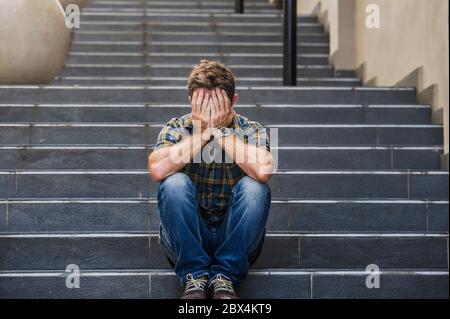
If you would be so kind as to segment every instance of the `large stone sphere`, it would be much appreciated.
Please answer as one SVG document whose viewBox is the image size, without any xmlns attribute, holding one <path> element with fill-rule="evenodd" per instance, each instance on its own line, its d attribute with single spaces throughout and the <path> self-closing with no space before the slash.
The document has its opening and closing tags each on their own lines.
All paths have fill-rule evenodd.
<svg viewBox="0 0 450 319">
<path fill-rule="evenodd" d="M 58 75 L 68 55 L 70 42 L 70 33 L 66 25 L 65 14 L 58 0 L 0 0 L 0 84 L 45 84 L 50 82 L 54 77 Z"/>
</svg>

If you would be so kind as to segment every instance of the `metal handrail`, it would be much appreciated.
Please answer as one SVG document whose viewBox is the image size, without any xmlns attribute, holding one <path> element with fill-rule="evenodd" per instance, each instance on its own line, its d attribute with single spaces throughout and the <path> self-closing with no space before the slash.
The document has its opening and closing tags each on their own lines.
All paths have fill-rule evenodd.
<svg viewBox="0 0 450 319">
<path fill-rule="evenodd" d="M 244 12 L 244 0 L 235 0 L 235 13 L 238 14 L 243 14 Z"/>
<path fill-rule="evenodd" d="M 297 0 L 284 0 L 284 19 L 283 42 L 283 85 L 288 86 L 297 86 Z"/>
<path fill-rule="evenodd" d="M 283 0 L 284 7 L 283 36 L 283 86 L 297 86 L 297 0 Z M 244 13 L 244 0 L 235 0 L 235 13 L 240 14 Z"/>
</svg>

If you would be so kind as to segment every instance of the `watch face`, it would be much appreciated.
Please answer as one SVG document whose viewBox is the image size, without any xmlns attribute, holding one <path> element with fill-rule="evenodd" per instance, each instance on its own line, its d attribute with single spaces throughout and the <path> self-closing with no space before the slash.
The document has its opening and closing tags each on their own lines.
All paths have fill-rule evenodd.
<svg viewBox="0 0 450 319">
<path fill-rule="evenodd" d="M 225 127 L 222 127 L 220 130 L 220 132 L 222 136 L 222 137 L 226 137 L 230 135 L 231 133 L 230 129 Z"/>
</svg>

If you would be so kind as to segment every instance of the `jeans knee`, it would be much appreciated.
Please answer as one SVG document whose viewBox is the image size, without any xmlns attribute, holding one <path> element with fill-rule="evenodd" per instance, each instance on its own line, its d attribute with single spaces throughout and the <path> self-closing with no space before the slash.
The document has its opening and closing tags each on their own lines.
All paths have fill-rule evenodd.
<svg viewBox="0 0 450 319">
<path fill-rule="evenodd" d="M 271 189 L 267 183 L 262 183 L 248 176 L 244 176 L 235 186 L 233 192 L 235 196 L 241 196 L 251 201 L 254 200 L 262 202 L 269 201 L 270 203 L 271 197 Z"/>
<path fill-rule="evenodd" d="M 171 195 L 182 194 L 190 191 L 195 190 L 195 188 L 190 178 L 186 174 L 178 172 L 165 178 L 159 185 L 158 193 L 163 193 L 166 195 Z"/>
<path fill-rule="evenodd" d="M 233 189 L 232 200 L 231 206 L 232 205 L 234 213 L 246 218 L 256 223 L 258 222 L 267 220 L 269 212 L 271 200 L 271 191 L 269 185 L 257 181 L 252 178 L 246 176 L 239 181 Z"/>
<path fill-rule="evenodd" d="M 175 173 L 162 181 L 159 186 L 157 195 L 158 203 L 158 209 L 161 220 L 161 222 L 167 226 L 172 223 L 174 218 L 179 218 L 182 216 L 187 218 L 188 216 L 195 217 L 197 204 L 196 194 L 196 190 L 194 185 L 190 178 L 185 173 Z M 182 214 L 179 212 L 185 212 Z"/>
</svg>

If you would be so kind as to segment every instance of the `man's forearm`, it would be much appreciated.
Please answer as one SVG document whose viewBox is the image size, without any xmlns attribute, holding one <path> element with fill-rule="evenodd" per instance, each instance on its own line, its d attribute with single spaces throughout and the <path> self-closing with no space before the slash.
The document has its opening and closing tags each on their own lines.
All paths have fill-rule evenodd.
<svg viewBox="0 0 450 319">
<path fill-rule="evenodd" d="M 199 154 L 203 146 L 207 143 L 206 139 L 202 137 L 201 133 L 197 132 L 180 142 L 172 146 L 163 148 L 155 151 L 149 156 L 149 169 L 153 180 L 160 181 L 184 168 L 189 162 Z"/>
<path fill-rule="evenodd" d="M 232 135 L 220 139 L 219 144 L 238 166 L 249 176 L 261 182 L 267 183 L 272 174 L 272 155 L 263 147 L 259 147 L 244 142 L 238 137 L 232 134 Z"/>
</svg>

